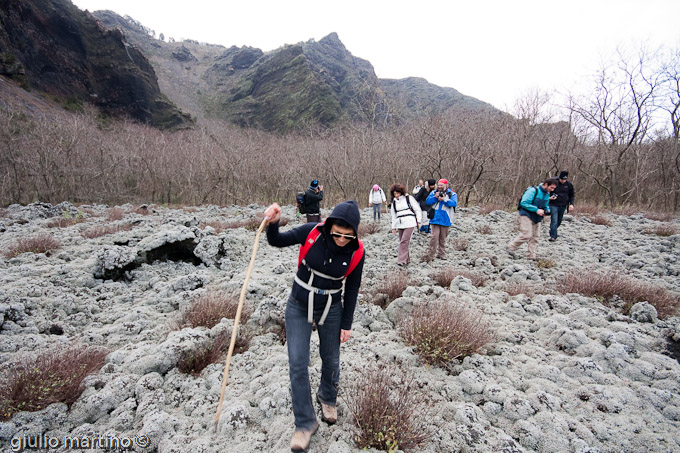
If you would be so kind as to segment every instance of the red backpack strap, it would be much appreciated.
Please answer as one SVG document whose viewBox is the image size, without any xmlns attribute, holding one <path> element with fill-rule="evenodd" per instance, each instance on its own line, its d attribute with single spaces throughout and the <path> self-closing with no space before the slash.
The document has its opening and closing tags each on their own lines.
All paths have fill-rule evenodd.
<svg viewBox="0 0 680 453">
<path fill-rule="evenodd" d="M 304 244 L 302 244 L 299 251 L 298 265 L 299 267 L 305 257 L 320 235 L 320 228 L 318 227 L 323 227 L 324 223 L 320 223 L 310 230 Z"/>
<path fill-rule="evenodd" d="M 358 239 L 359 247 L 352 255 L 348 269 L 346 273 L 345 272 L 345 277 L 349 276 L 351 273 L 357 266 L 363 257 L 364 255 L 364 247 L 362 242 Z"/>
</svg>

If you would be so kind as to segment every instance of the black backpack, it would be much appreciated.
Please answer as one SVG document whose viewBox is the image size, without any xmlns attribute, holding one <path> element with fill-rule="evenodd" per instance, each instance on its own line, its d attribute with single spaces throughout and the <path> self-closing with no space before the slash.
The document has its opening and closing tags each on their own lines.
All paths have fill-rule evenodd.
<svg viewBox="0 0 680 453">
<path fill-rule="evenodd" d="M 533 204 L 538 193 L 538 186 L 532 186 L 528 187 L 519 199 L 517 205 L 517 210 L 518 210 L 522 209 L 521 205 L 521 201 L 524 194 L 529 188 L 534 187 L 535 191 L 534 195 L 531 202 Z"/>
<path fill-rule="evenodd" d="M 296 195 L 296 202 L 297 208 L 300 214 L 306 214 L 307 210 L 305 202 L 305 192 L 298 192 Z"/>
</svg>

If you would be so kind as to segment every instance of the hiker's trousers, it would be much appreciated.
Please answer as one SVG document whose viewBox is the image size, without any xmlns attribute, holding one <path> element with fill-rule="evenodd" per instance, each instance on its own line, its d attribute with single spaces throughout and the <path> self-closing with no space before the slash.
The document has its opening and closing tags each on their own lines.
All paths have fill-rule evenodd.
<svg viewBox="0 0 680 453">
<path fill-rule="evenodd" d="M 519 226 L 520 234 L 508 245 L 508 249 L 515 251 L 519 246 L 525 242 L 528 242 L 528 255 L 527 257 L 531 259 L 536 258 L 536 254 L 538 245 L 541 223 L 535 223 L 527 216 L 519 215 Z"/>
<path fill-rule="evenodd" d="M 308 368 L 310 361 L 310 343 L 312 331 L 312 327 L 307 318 L 307 301 L 302 303 L 289 296 L 285 313 L 286 339 L 288 352 L 290 384 L 295 425 L 296 430 L 307 430 L 312 429 L 317 421 L 316 413 L 312 397 Z M 336 406 L 340 369 L 340 334 L 342 314 L 342 304 L 338 302 L 332 304 L 323 325 L 316 325 L 319 339 L 319 352 L 321 359 L 321 381 L 316 395 L 324 404 Z M 324 305 L 314 306 L 313 319 L 317 324 L 324 310 Z"/>
</svg>

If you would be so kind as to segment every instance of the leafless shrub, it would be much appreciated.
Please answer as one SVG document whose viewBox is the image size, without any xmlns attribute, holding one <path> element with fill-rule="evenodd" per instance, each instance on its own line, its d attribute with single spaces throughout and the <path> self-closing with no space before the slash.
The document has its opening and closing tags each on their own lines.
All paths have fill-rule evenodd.
<svg viewBox="0 0 680 453">
<path fill-rule="evenodd" d="M 521 282 L 514 281 L 504 284 L 504 291 L 511 296 L 515 296 L 519 294 L 524 294 L 529 297 L 533 297 L 538 294 L 551 294 L 550 291 L 541 286 L 533 285 L 526 282 Z"/>
<path fill-rule="evenodd" d="M 576 293 L 600 299 L 603 303 L 609 303 L 615 295 L 625 302 L 624 312 L 627 313 L 631 306 L 637 302 L 646 301 L 655 307 L 660 318 L 664 318 L 677 315 L 680 308 L 680 298 L 666 290 L 657 286 L 615 273 L 582 272 L 568 275 L 558 284 L 558 289 L 563 293 Z"/>
<path fill-rule="evenodd" d="M 204 368 L 211 364 L 220 362 L 226 357 L 231 339 L 231 333 L 223 330 L 213 341 L 198 347 L 192 350 L 184 350 L 180 355 L 177 366 L 179 371 L 185 374 L 191 374 L 198 377 Z M 241 331 L 237 335 L 233 353 L 234 355 L 242 353 L 248 350 L 252 336 Z"/>
<path fill-rule="evenodd" d="M 598 225 L 611 226 L 611 222 L 610 221 L 606 216 L 599 214 L 592 216 L 590 218 L 591 223 Z"/>
<path fill-rule="evenodd" d="M 134 227 L 130 224 L 125 224 L 123 225 L 105 225 L 92 227 L 81 232 L 80 235 L 86 238 L 91 239 L 123 231 L 129 231 Z"/>
<path fill-rule="evenodd" d="M 51 228 L 64 228 L 75 225 L 81 223 L 85 221 L 84 215 L 80 212 L 76 216 L 72 216 L 66 212 L 60 217 L 56 217 L 47 222 L 47 226 Z"/>
<path fill-rule="evenodd" d="M 481 234 L 484 234 L 489 235 L 493 234 L 493 229 L 488 224 L 485 224 L 477 226 L 476 231 Z"/>
<path fill-rule="evenodd" d="M 123 219 L 125 215 L 125 211 L 121 208 L 117 207 L 112 207 L 114 208 L 109 208 L 107 211 L 106 216 L 109 221 L 118 221 Z"/>
<path fill-rule="evenodd" d="M 61 244 L 50 235 L 42 234 L 33 237 L 24 239 L 25 238 L 18 239 L 15 244 L 5 251 L 4 254 L 7 258 L 12 258 L 24 253 L 30 252 L 35 253 L 45 253 L 49 251 L 55 250 L 61 247 Z"/>
<path fill-rule="evenodd" d="M 192 303 L 190 307 L 181 313 L 177 324 L 178 328 L 203 326 L 208 328 L 212 328 L 220 322 L 222 318 L 234 319 L 236 315 L 238 306 L 239 296 L 234 294 L 230 294 L 219 291 L 210 291 L 201 295 Z M 244 323 L 250 315 L 250 308 L 244 303 L 242 310 L 240 322 Z"/>
<path fill-rule="evenodd" d="M 414 310 L 410 315 L 402 318 L 398 324 L 398 330 L 407 345 L 414 347 L 416 352 L 423 362 L 431 365 L 447 367 L 452 361 L 466 357 L 479 351 L 489 342 L 493 340 L 493 336 L 486 321 L 479 311 L 456 304 L 443 302 L 437 302 L 418 310 Z"/>
<path fill-rule="evenodd" d="M 416 451 L 430 438 L 429 416 L 430 410 L 424 396 L 420 391 L 412 375 L 406 374 L 399 369 L 379 366 L 361 372 L 361 379 L 356 379 L 354 384 L 348 388 L 345 400 L 357 430 L 354 441 L 359 449 L 373 448 L 389 452 L 404 451 Z"/>
<path fill-rule="evenodd" d="M 358 235 L 361 239 L 368 235 L 378 233 L 381 229 L 380 224 L 373 222 L 372 223 L 366 222 L 359 225 L 358 231 Z"/>
<path fill-rule="evenodd" d="M 463 269 L 446 268 L 436 272 L 433 276 L 433 280 L 440 286 L 448 288 L 455 277 L 460 276 L 464 277 L 470 280 L 474 286 L 479 287 L 484 285 L 487 281 L 487 277 L 481 274 Z"/>
<path fill-rule="evenodd" d="M 676 218 L 676 214 L 669 212 L 645 212 L 644 217 L 650 220 L 665 222 L 669 222 Z"/>
<path fill-rule="evenodd" d="M 455 251 L 467 251 L 469 247 L 469 240 L 467 239 L 455 239 L 452 244 Z"/>
<path fill-rule="evenodd" d="M 0 379 L 0 420 L 8 420 L 16 413 L 22 411 L 37 412 L 55 402 L 63 402 L 69 405 L 76 401 L 83 391 L 82 382 L 87 375 L 97 372 L 103 365 L 109 351 L 84 345 L 70 345 L 42 352 L 33 358 L 22 357 L 6 368 Z"/>
<path fill-rule="evenodd" d="M 392 273 L 377 283 L 372 292 L 374 296 L 371 300 L 375 304 L 384 309 L 394 300 L 400 297 L 409 284 L 409 276 L 405 271 Z M 386 296 L 384 297 L 377 297 L 381 294 Z"/>
<path fill-rule="evenodd" d="M 0 218 L 9 218 L 8 211 L 7 209 L 1 208 L 0 209 Z"/>
<path fill-rule="evenodd" d="M 674 235 L 678 233 L 678 226 L 668 223 L 663 223 L 649 228 L 644 231 L 648 234 L 655 234 L 659 236 L 666 237 Z"/>
</svg>

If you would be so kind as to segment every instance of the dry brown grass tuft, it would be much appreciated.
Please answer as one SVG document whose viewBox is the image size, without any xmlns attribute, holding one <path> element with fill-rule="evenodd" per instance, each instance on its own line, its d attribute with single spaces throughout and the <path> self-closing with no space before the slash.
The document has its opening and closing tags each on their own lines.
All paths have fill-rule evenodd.
<svg viewBox="0 0 680 453">
<path fill-rule="evenodd" d="M 201 326 L 211 328 L 218 324 L 222 318 L 234 319 L 237 311 L 239 296 L 234 294 L 225 293 L 220 291 L 210 291 L 201 295 L 192 303 L 190 307 L 182 312 L 177 323 L 178 328 L 191 327 L 197 327 Z M 240 322 L 244 324 L 252 312 L 249 307 L 245 302 L 242 310 Z"/>
<path fill-rule="evenodd" d="M 121 208 L 118 207 L 108 208 L 106 215 L 107 219 L 111 221 L 115 221 L 122 220 L 125 216 L 125 211 Z"/>
<path fill-rule="evenodd" d="M 179 371 L 185 374 L 191 374 L 198 377 L 204 368 L 211 364 L 221 362 L 227 355 L 231 338 L 231 332 L 223 331 L 210 343 L 200 346 L 196 349 L 183 351 L 180 355 L 177 366 Z M 248 350 L 252 336 L 239 331 L 237 335 L 233 351 L 233 355 L 239 354 Z"/>
<path fill-rule="evenodd" d="M 0 420 L 8 420 L 16 413 L 22 411 L 36 412 L 43 409 L 55 402 L 63 402 L 69 405 L 76 401 L 83 391 L 82 382 L 85 377 L 98 371 L 104 364 L 108 351 L 103 349 L 82 345 L 71 345 L 41 352 L 34 358 L 22 357 L 6 369 L 0 378 Z"/>
<path fill-rule="evenodd" d="M 489 235 L 493 234 L 493 230 L 490 225 L 485 224 L 483 225 L 479 225 L 476 229 L 477 232 L 481 234 Z"/>
<path fill-rule="evenodd" d="M 576 293 L 600 299 L 605 303 L 609 303 L 615 295 L 621 298 L 626 304 L 624 310 L 625 314 L 637 302 L 646 301 L 655 307 L 660 318 L 678 315 L 680 308 L 680 298 L 666 290 L 648 283 L 614 273 L 607 274 L 592 272 L 568 274 L 558 286 L 559 291 L 563 293 Z"/>
<path fill-rule="evenodd" d="M 50 235 L 42 234 L 29 238 L 23 239 L 18 239 L 15 244 L 4 252 L 4 256 L 8 258 L 12 258 L 24 253 L 30 252 L 35 253 L 45 253 L 60 248 L 61 244 Z"/>
<path fill-rule="evenodd" d="M 382 230 L 380 224 L 373 222 L 367 222 L 359 225 L 359 229 L 358 234 L 359 238 L 362 238 L 368 235 L 377 233 Z"/>
<path fill-rule="evenodd" d="M 469 247 L 469 240 L 467 239 L 455 239 L 452 244 L 455 251 L 467 251 Z"/>
<path fill-rule="evenodd" d="M 405 373 L 399 369 L 380 366 L 361 371 L 361 379 L 356 379 L 348 389 L 345 400 L 357 431 L 354 439 L 358 448 L 364 450 L 371 448 L 390 452 L 403 451 L 417 451 L 430 437 L 429 417 L 431 410 L 412 375 Z"/>
<path fill-rule="evenodd" d="M 550 259 L 539 259 L 537 262 L 537 267 L 541 268 L 546 269 L 554 268 L 556 265 L 555 261 Z"/>
<path fill-rule="evenodd" d="M 394 300 L 400 297 L 409 284 L 409 275 L 404 271 L 392 273 L 376 284 L 372 292 L 374 296 L 371 300 L 377 305 L 384 309 Z M 374 297 L 381 294 L 385 295 L 385 297 Z"/>
<path fill-rule="evenodd" d="M 663 223 L 647 229 L 644 231 L 648 234 L 653 234 L 664 237 L 668 237 L 674 235 L 678 233 L 678 228 L 676 225 L 669 223 Z"/>
<path fill-rule="evenodd" d="M 598 225 L 611 226 L 611 222 L 610 221 L 606 216 L 601 214 L 596 214 L 598 215 L 591 216 L 590 219 L 591 223 Z"/>
<path fill-rule="evenodd" d="M 85 221 L 85 217 L 80 213 L 74 217 L 66 214 L 60 217 L 54 218 L 47 222 L 47 226 L 50 228 L 64 228 L 75 225 L 81 223 Z"/>
<path fill-rule="evenodd" d="M 531 284 L 524 282 L 519 282 L 513 281 L 505 284 L 504 291 L 511 296 L 515 296 L 520 294 L 524 294 L 529 297 L 532 297 L 538 294 L 551 294 L 551 291 L 544 288 L 544 287 Z"/>
<path fill-rule="evenodd" d="M 486 321 L 480 311 L 452 303 L 438 302 L 414 311 L 400 320 L 398 324 L 399 333 L 407 345 L 414 347 L 416 352 L 422 361 L 430 365 L 448 367 L 453 361 L 476 353 L 494 338 Z"/>
<path fill-rule="evenodd" d="M 108 225 L 98 226 L 92 227 L 81 232 L 80 235 L 86 238 L 91 239 L 123 231 L 129 231 L 134 227 L 130 224 L 123 225 Z"/>
<path fill-rule="evenodd" d="M 650 220 L 665 222 L 670 222 L 676 218 L 676 214 L 671 212 L 645 212 L 644 217 Z"/>
<path fill-rule="evenodd" d="M 435 273 L 432 278 L 441 287 L 448 288 L 453 280 L 457 276 L 461 276 L 471 280 L 472 284 L 477 287 L 483 286 L 486 282 L 488 278 L 481 274 L 463 269 L 445 268 Z"/>
</svg>

